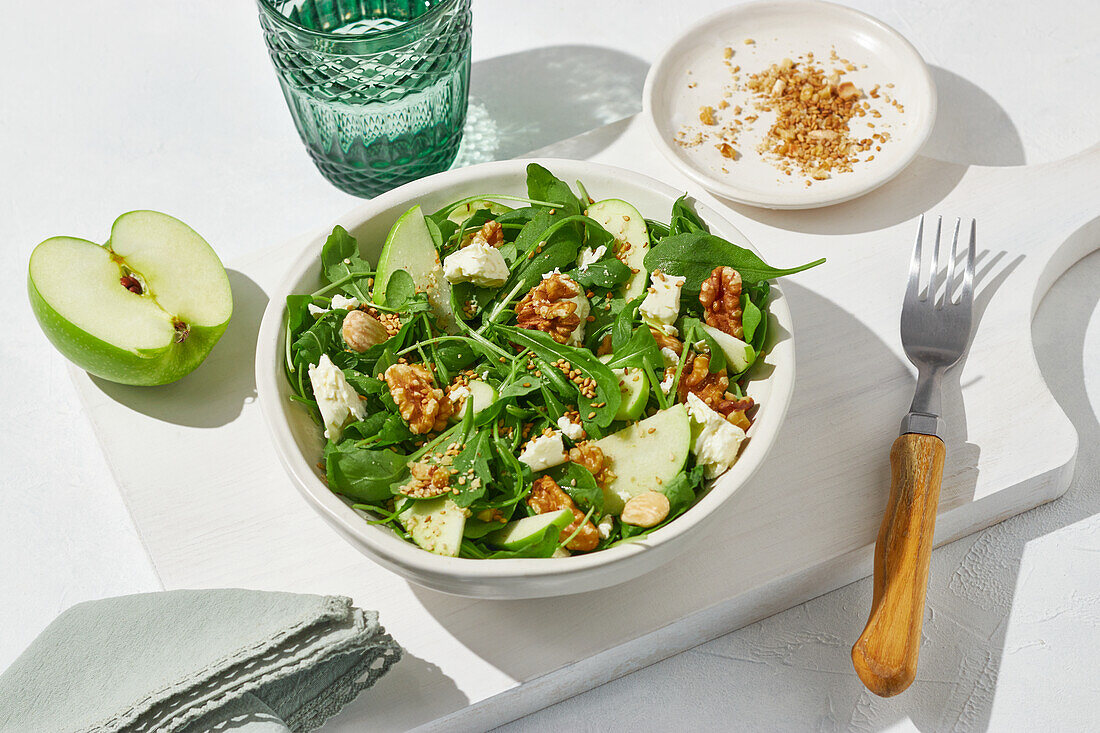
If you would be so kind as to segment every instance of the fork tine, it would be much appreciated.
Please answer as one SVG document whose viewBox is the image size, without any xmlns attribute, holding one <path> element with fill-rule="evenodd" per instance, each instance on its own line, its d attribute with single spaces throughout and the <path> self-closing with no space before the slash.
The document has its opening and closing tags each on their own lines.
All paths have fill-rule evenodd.
<svg viewBox="0 0 1100 733">
<path fill-rule="evenodd" d="M 914 301 L 918 299 L 919 295 L 919 281 L 922 258 L 922 245 L 924 221 L 924 215 L 922 214 L 919 219 L 918 228 L 914 251 L 909 270 L 908 280 L 905 297 L 905 301 Z"/>
<path fill-rule="evenodd" d="M 953 303 L 953 289 L 955 277 L 955 264 L 958 252 L 958 247 L 961 219 L 957 217 L 954 229 L 951 249 L 947 265 L 945 290 L 942 302 L 940 307 L 945 307 Z"/>
<path fill-rule="evenodd" d="M 934 307 L 936 300 L 939 283 L 938 277 L 940 264 L 941 238 L 942 216 L 937 217 L 936 231 L 931 266 L 926 293 L 926 298 Z"/>
<path fill-rule="evenodd" d="M 971 225 L 964 279 L 962 291 L 960 297 L 960 303 L 969 307 L 972 301 L 974 286 L 976 251 L 976 220 L 972 220 Z"/>
</svg>

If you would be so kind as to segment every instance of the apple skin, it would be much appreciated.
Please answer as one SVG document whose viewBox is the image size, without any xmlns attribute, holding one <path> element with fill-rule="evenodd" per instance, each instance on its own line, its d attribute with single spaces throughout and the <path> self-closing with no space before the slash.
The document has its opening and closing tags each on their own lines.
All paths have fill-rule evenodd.
<svg viewBox="0 0 1100 733">
<path fill-rule="evenodd" d="M 207 356 L 227 328 L 229 321 L 213 327 L 192 326 L 183 344 L 169 344 L 161 348 L 144 350 L 136 353 L 116 347 L 84 331 L 63 318 L 44 300 L 28 273 L 28 293 L 32 309 L 43 331 L 52 345 L 70 361 L 91 374 L 113 382 L 129 385 L 150 386 L 166 384 L 177 380 L 194 370 Z"/>
</svg>

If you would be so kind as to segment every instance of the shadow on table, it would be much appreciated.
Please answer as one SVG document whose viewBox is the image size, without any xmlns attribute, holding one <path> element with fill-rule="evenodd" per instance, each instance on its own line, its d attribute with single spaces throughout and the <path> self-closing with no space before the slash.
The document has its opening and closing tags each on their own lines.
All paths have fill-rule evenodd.
<svg viewBox="0 0 1100 733">
<path fill-rule="evenodd" d="M 1012 166 L 1025 164 L 1026 160 L 1021 138 L 1009 115 L 994 98 L 972 82 L 941 67 L 931 65 L 930 69 L 937 88 L 938 101 L 937 116 L 932 132 L 921 152 L 923 156 L 956 164 L 991 166 Z"/>
<path fill-rule="evenodd" d="M 216 427 L 229 423 L 239 415 L 243 404 L 256 399 L 255 366 L 256 343 L 261 318 L 268 302 L 268 295 L 254 281 L 239 271 L 227 269 L 234 302 L 234 310 L 229 326 L 206 360 L 192 373 L 171 384 L 154 387 L 141 387 L 117 384 L 92 376 L 91 381 L 110 398 L 136 411 L 165 422 L 200 428 Z"/>
<path fill-rule="evenodd" d="M 561 45 L 539 48 L 475 62 L 471 68 L 470 100 L 463 141 L 454 168 L 494 160 L 509 159 L 605 125 L 636 113 L 641 110 L 641 96 L 648 65 L 641 59 L 612 49 L 581 45 Z"/>
<path fill-rule="evenodd" d="M 363 730 L 363 721 L 383 719 L 389 721 L 401 720 L 412 723 L 417 716 L 406 711 L 395 713 L 391 711 L 394 701 L 400 700 L 402 706 L 428 711 L 449 710 L 458 710 L 469 705 L 469 699 L 438 666 L 405 651 L 401 660 L 390 669 L 381 679 L 351 702 L 336 716 L 325 723 L 324 730 L 330 733 L 338 733 Z M 377 729 L 387 728 L 384 724 L 376 723 Z M 430 722 L 426 718 L 419 723 Z"/>
</svg>

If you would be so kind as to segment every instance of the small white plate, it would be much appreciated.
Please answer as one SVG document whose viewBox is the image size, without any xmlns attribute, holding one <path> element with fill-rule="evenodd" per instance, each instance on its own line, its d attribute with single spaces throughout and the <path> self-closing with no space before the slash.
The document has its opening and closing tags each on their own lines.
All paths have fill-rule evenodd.
<svg viewBox="0 0 1100 733">
<path fill-rule="evenodd" d="M 879 20 L 849 8 L 825 2 L 762 2 L 736 6 L 703 20 L 687 30 L 666 49 L 648 73 L 643 96 L 643 112 L 655 144 L 676 167 L 715 194 L 742 203 L 776 209 L 815 208 L 853 199 L 887 182 L 913 160 L 931 132 L 936 114 L 936 92 L 930 73 L 919 53 L 905 38 Z M 753 110 L 748 92 L 738 91 L 723 97 L 733 81 L 732 67 L 740 66 L 740 81 L 788 57 L 794 59 L 813 51 L 815 63 L 828 73 L 840 65 L 829 57 L 834 50 L 839 58 L 849 60 L 858 68 L 842 76 L 866 92 L 878 84 L 880 93 L 898 101 L 905 111 L 900 111 L 883 96 L 868 100 L 883 116 L 854 118 L 849 127 L 856 140 L 887 130 L 890 140 L 862 155 L 854 170 L 806 185 L 809 178 L 796 171 L 786 176 L 756 150 L 774 120 L 773 113 Z M 737 160 L 724 159 L 712 141 L 689 147 L 676 143 L 678 131 L 705 131 L 698 117 L 701 106 L 715 106 L 725 97 L 730 107 L 718 112 L 719 119 L 731 119 L 734 106 L 744 107 L 741 117 L 757 113 L 760 117 L 739 135 Z M 723 54 L 726 47 L 734 51 L 730 66 L 725 65 Z"/>
</svg>

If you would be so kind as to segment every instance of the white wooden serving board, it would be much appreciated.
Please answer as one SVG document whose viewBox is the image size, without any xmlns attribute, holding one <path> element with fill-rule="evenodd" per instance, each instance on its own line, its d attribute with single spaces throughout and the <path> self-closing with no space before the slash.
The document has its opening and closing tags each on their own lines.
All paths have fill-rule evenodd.
<svg viewBox="0 0 1100 733">
<path fill-rule="evenodd" d="M 863 199 L 824 210 L 785 213 L 729 207 L 725 213 L 775 265 L 787 265 L 826 255 L 829 264 L 787 280 L 783 286 L 794 316 L 799 378 L 786 424 L 764 468 L 727 503 L 700 551 L 628 584 L 582 595 L 530 601 L 480 601 L 447 596 L 413 586 L 358 554 L 315 515 L 281 472 L 254 400 L 253 356 L 258 323 L 270 289 L 305 238 L 257 253 L 230 271 L 237 307 L 228 332 L 204 366 L 176 384 L 154 389 L 113 386 L 73 369 L 74 379 L 133 518 L 165 588 L 230 586 L 350 595 L 360 606 L 379 609 L 383 623 L 407 650 L 406 660 L 329 724 L 325 730 L 485 729 L 537 709 L 870 574 L 872 547 L 888 493 L 888 452 L 914 388 L 913 372 L 902 355 L 898 334 L 899 308 L 917 215 L 923 211 L 978 218 L 980 325 L 958 384 L 945 395 L 948 453 L 935 540 L 945 543 L 1061 495 L 1072 474 L 1077 435 L 1041 380 L 1029 339 L 1032 312 L 1049 285 L 1076 260 L 1100 244 L 1100 202 L 1095 193 L 1100 147 L 1058 163 L 1028 168 L 970 168 L 920 158 L 894 181 Z M 638 121 L 627 120 L 538 152 L 632 167 L 708 199 L 658 156 Z"/>
</svg>

